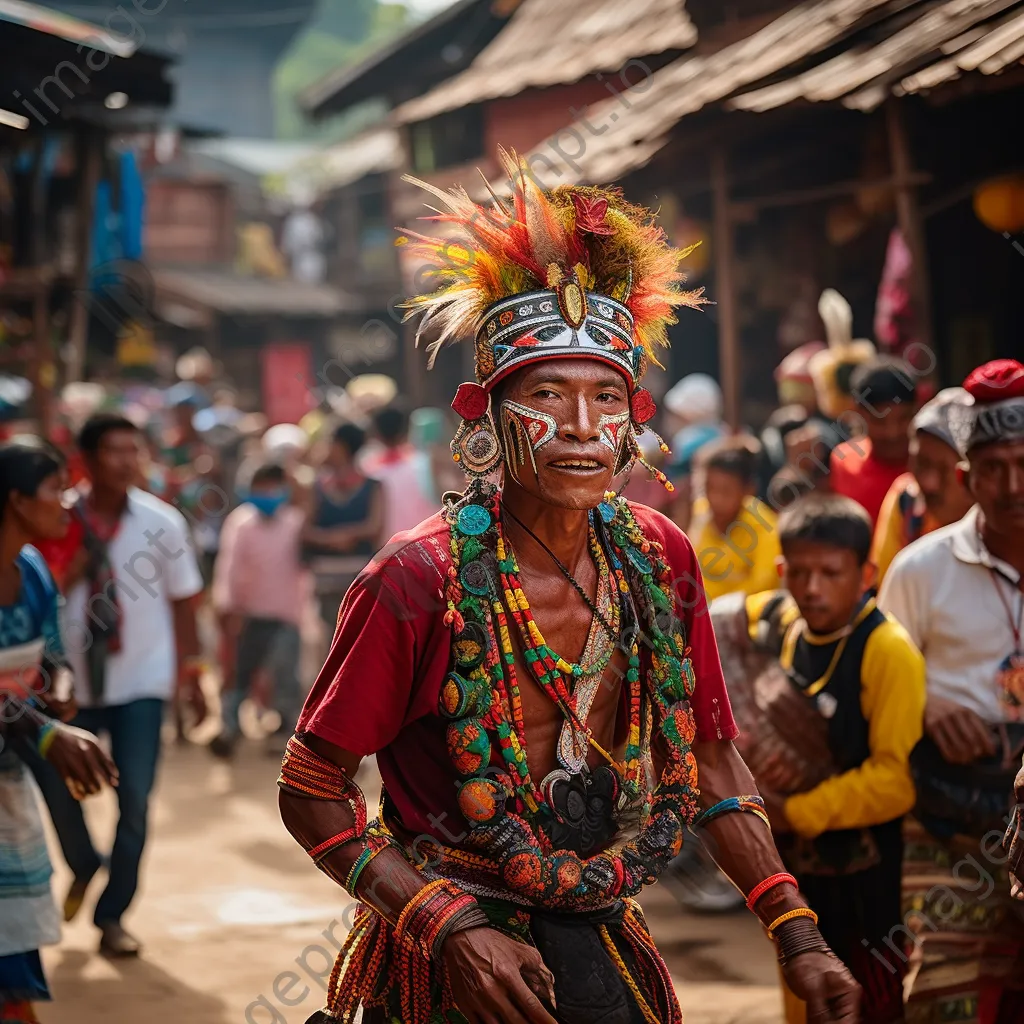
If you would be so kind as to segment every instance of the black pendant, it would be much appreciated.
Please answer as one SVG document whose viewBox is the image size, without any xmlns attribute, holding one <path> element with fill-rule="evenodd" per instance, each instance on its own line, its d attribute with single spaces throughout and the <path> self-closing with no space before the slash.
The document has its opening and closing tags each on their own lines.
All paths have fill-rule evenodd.
<svg viewBox="0 0 1024 1024">
<path fill-rule="evenodd" d="M 575 774 L 560 770 L 549 773 L 543 784 L 546 798 L 553 811 L 553 818 L 543 826 L 555 850 L 568 850 L 586 859 L 606 847 L 614 837 L 618 829 L 614 811 L 619 788 L 618 779 L 610 768 L 602 766 L 592 771 Z"/>
</svg>

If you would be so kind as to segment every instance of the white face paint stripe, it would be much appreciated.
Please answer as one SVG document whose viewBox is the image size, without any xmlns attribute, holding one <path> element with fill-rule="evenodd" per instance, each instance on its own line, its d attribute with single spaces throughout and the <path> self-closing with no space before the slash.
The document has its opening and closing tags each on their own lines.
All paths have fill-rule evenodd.
<svg viewBox="0 0 1024 1024">
<path fill-rule="evenodd" d="M 630 412 L 627 410 L 621 413 L 610 415 L 602 415 L 598 421 L 598 429 L 600 442 L 617 454 L 624 440 L 624 432 L 622 428 L 627 425 L 630 417 Z"/>
<path fill-rule="evenodd" d="M 527 407 L 511 400 L 504 400 L 502 404 L 502 409 L 507 415 L 516 419 L 523 430 L 530 444 L 531 449 L 536 452 L 545 444 L 555 437 L 557 426 L 555 419 L 548 414 Z M 538 425 L 543 425 L 543 430 L 536 429 Z"/>
</svg>

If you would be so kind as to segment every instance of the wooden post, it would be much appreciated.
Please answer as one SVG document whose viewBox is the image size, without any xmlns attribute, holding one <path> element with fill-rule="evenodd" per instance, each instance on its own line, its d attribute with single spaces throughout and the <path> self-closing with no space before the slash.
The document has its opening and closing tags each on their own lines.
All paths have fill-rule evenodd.
<svg viewBox="0 0 1024 1024">
<path fill-rule="evenodd" d="M 934 341 L 931 296 L 923 222 L 918 208 L 912 156 L 900 101 L 891 96 L 886 105 L 886 117 L 891 164 L 896 186 L 896 199 L 898 224 L 911 255 L 914 306 L 917 312 L 921 342 L 933 349 Z"/>
<path fill-rule="evenodd" d="M 721 145 L 712 151 L 710 164 L 713 201 L 713 241 L 715 265 L 715 299 L 718 318 L 719 372 L 724 402 L 724 418 L 734 431 L 740 427 L 739 346 L 734 272 L 733 233 L 734 228 L 728 193 L 727 160 L 725 149 Z"/>
<path fill-rule="evenodd" d="M 30 187 L 30 224 L 29 253 L 32 270 L 32 305 L 33 341 L 29 375 L 33 388 L 33 402 L 41 434 L 48 437 L 50 433 L 52 396 L 55 375 L 50 334 L 49 306 L 51 283 L 51 276 L 45 264 L 45 239 L 47 184 L 45 172 L 45 137 L 39 137 L 34 148 L 34 159 Z"/>
<path fill-rule="evenodd" d="M 95 205 L 95 194 L 100 174 L 103 140 L 90 125 L 82 125 L 77 140 L 78 189 L 76 203 L 76 219 L 74 235 L 75 259 L 72 300 L 69 322 L 66 380 L 72 382 L 83 378 L 86 361 L 90 307 L 87 299 L 91 258 L 91 244 Z"/>
</svg>

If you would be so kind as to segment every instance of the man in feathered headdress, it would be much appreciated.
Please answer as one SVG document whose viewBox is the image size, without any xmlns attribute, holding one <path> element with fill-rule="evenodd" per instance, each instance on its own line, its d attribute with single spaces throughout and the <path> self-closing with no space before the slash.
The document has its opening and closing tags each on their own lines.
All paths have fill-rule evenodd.
<svg viewBox="0 0 1024 1024">
<path fill-rule="evenodd" d="M 664 516 L 615 496 L 608 487 L 640 458 L 636 437 L 655 410 L 639 379 L 665 338 L 674 306 L 702 301 L 679 289 L 678 258 L 646 211 L 628 204 L 617 190 L 567 187 L 543 194 L 510 157 L 511 200 L 479 208 L 463 190 L 431 190 L 445 209 L 433 219 L 458 230 L 458 244 L 417 236 L 415 251 L 436 269 L 439 290 L 411 301 L 436 342 L 475 337 L 477 382 L 461 385 L 453 405 L 463 420 L 452 451 L 472 482 L 439 513 L 391 542 L 348 592 L 328 660 L 311 693 L 282 766 L 281 803 L 284 822 L 320 868 L 362 902 L 317 1021 L 382 1022 L 470 1021 L 474 1024 L 677 1024 L 682 1020 L 670 976 L 632 899 L 678 853 L 687 825 L 704 828 L 725 867 L 776 941 L 785 976 L 817 1021 L 855 1021 L 858 998 L 855 982 L 828 950 L 790 876 L 784 874 L 752 779 L 731 743 L 736 734 L 694 553 L 685 536 Z M 375 753 L 385 788 L 379 819 L 371 824 L 354 778 L 360 760 Z"/>
</svg>

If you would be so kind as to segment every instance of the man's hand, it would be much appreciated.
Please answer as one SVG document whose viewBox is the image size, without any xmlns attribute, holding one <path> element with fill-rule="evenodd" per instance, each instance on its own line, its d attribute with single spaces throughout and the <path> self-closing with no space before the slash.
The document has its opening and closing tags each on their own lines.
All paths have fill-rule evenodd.
<svg viewBox="0 0 1024 1024">
<path fill-rule="evenodd" d="M 115 765 L 92 734 L 74 727 L 57 724 L 54 737 L 47 752 L 47 759 L 62 776 L 73 796 L 78 799 L 99 793 L 105 783 L 113 786 L 117 786 L 118 774 Z"/>
<path fill-rule="evenodd" d="M 780 794 L 788 795 L 797 791 L 803 779 L 801 771 L 791 761 L 787 761 L 780 753 L 774 753 L 765 758 L 763 764 L 758 767 L 756 778 L 759 787 L 763 786 Z"/>
<path fill-rule="evenodd" d="M 191 708 L 193 715 L 193 727 L 201 724 L 207 716 L 207 705 L 201 684 L 201 675 L 195 666 L 185 665 L 179 671 L 179 677 L 176 698 L 180 706 L 184 704 Z"/>
<path fill-rule="evenodd" d="M 455 933 L 445 941 L 444 958 L 456 1004 L 460 1012 L 473 1024 L 558 1024 L 545 1007 L 544 1002 L 554 1008 L 554 979 L 535 948 L 511 939 L 494 929 L 477 928 Z"/>
<path fill-rule="evenodd" d="M 997 752 L 990 729 L 975 712 L 950 700 L 930 696 L 927 701 L 924 716 L 924 731 L 937 745 L 943 757 L 948 763 L 960 765 L 969 764 L 985 756 L 992 756 Z"/>
<path fill-rule="evenodd" d="M 861 989 L 844 965 L 835 956 L 818 952 L 808 952 L 794 957 L 783 969 L 786 984 L 793 993 L 807 1004 L 807 1024 L 857 1024 L 860 1020 Z"/>
<path fill-rule="evenodd" d="M 1016 899 L 1024 901 L 1024 841 L 1024 765 L 1015 779 L 1015 811 L 1006 835 L 1006 848 L 1009 860 L 1011 895 Z"/>
</svg>

